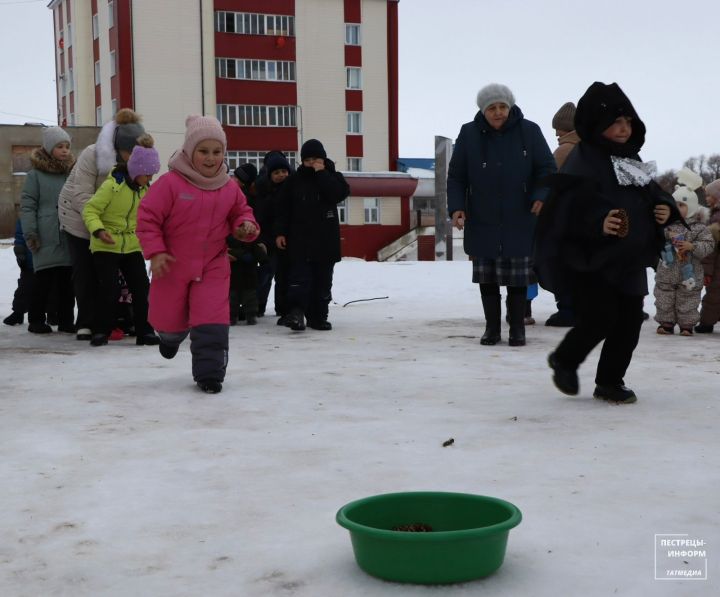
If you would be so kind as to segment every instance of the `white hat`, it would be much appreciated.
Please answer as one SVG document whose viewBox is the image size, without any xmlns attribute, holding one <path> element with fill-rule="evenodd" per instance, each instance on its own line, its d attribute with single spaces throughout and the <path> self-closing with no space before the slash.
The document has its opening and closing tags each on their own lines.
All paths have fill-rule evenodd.
<svg viewBox="0 0 720 597">
<path fill-rule="evenodd" d="M 507 105 L 511 108 L 515 105 L 515 99 L 513 93 L 507 86 L 501 84 L 493 83 L 482 88 L 477 95 L 477 104 L 483 114 L 489 106 L 495 103 L 503 103 Z"/>
<path fill-rule="evenodd" d="M 703 182 L 701 176 L 693 171 L 686 167 L 680 170 L 677 175 L 678 184 L 687 187 L 692 190 L 696 190 L 702 186 Z"/>
<path fill-rule="evenodd" d="M 679 186 L 672 195 L 677 203 L 685 203 L 687 206 L 687 214 L 686 219 L 692 218 L 698 211 L 699 207 L 699 203 L 698 198 L 695 192 L 689 188 L 684 186 Z"/>
</svg>

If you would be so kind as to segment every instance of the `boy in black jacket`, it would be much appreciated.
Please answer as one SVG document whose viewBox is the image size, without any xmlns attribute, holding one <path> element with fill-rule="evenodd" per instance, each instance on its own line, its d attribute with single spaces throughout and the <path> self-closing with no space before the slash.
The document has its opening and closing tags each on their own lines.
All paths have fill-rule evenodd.
<svg viewBox="0 0 720 597">
<path fill-rule="evenodd" d="M 310 327 L 317 330 L 329 330 L 333 327 L 327 319 L 332 286 L 334 264 L 341 260 L 338 206 L 349 194 L 349 187 L 343 176 L 335 170 L 334 163 L 329 159 L 321 142 L 314 138 L 304 143 L 301 149 L 302 165 L 288 178 L 280 195 L 276 225 L 276 247 L 287 252 L 290 264 L 289 283 L 287 299 L 290 311 L 287 317 L 288 326 L 295 331 L 305 330 L 305 317 Z"/>
</svg>

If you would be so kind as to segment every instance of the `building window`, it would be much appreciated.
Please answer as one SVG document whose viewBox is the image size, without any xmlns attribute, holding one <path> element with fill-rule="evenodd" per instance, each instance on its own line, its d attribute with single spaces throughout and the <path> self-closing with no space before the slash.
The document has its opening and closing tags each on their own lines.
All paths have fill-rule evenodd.
<svg viewBox="0 0 720 597">
<path fill-rule="evenodd" d="M 346 199 L 341 202 L 337 204 L 338 214 L 340 224 L 347 224 L 347 212 L 348 206 L 347 208 L 348 199 Z"/>
<path fill-rule="evenodd" d="M 346 86 L 347 89 L 362 89 L 362 80 L 361 69 L 356 67 L 347 67 L 346 70 L 347 75 Z"/>
<path fill-rule="evenodd" d="M 356 157 L 347 157 L 347 171 L 362 171 L 362 158 Z"/>
<path fill-rule="evenodd" d="M 220 32 L 253 35 L 287 36 L 291 37 L 295 35 L 293 16 L 217 11 L 215 15 L 215 31 Z"/>
<path fill-rule="evenodd" d="M 345 24 L 345 44 L 357 46 L 361 45 L 360 30 L 360 24 Z"/>
<path fill-rule="evenodd" d="M 114 3 L 112 0 L 108 2 L 108 28 L 112 28 L 114 25 Z"/>
<path fill-rule="evenodd" d="M 69 48 L 70 47 L 72 46 L 73 30 L 72 24 L 68 22 L 66 30 L 67 38 L 65 41 L 65 46 Z"/>
<path fill-rule="evenodd" d="M 99 107 L 96 107 L 96 126 L 102 126 L 102 111 L 101 106 L 97 106 Z"/>
<path fill-rule="evenodd" d="M 111 77 L 116 75 L 116 53 L 115 51 L 111 51 L 109 55 L 110 61 L 110 75 Z"/>
<path fill-rule="evenodd" d="M 376 198 L 364 198 L 364 224 L 378 224 L 380 220 L 379 216 L 380 216 L 379 200 Z"/>
<path fill-rule="evenodd" d="M 347 134 L 362 134 L 362 113 L 358 112 L 347 112 Z"/>
<path fill-rule="evenodd" d="M 99 35 L 99 24 L 98 15 L 97 13 L 92 16 L 92 31 L 93 39 L 98 39 Z"/>
<path fill-rule="evenodd" d="M 220 78 L 248 80 L 281 81 L 295 81 L 295 63 L 291 61 L 272 61 L 225 58 L 216 58 L 216 75 Z"/>
<path fill-rule="evenodd" d="M 67 83 L 68 85 L 67 90 L 68 94 L 74 90 L 74 86 L 73 69 L 69 68 L 67 72 L 68 72 L 67 77 Z"/>
<path fill-rule="evenodd" d="M 68 119 L 68 125 L 73 126 L 75 125 L 75 115 L 74 113 L 70 113 Z"/>
<path fill-rule="evenodd" d="M 64 72 L 60 74 L 61 86 L 61 94 L 63 97 L 67 95 L 67 77 Z"/>
<path fill-rule="evenodd" d="M 296 127 L 296 106 L 261 106 L 245 105 L 217 104 L 217 118 L 222 124 L 230 126 L 263 127 Z"/>
<path fill-rule="evenodd" d="M 98 61 L 97 60 L 94 64 L 94 83 L 96 86 L 101 84 L 101 79 L 100 62 Z"/>
<path fill-rule="evenodd" d="M 117 99 L 112 99 L 111 104 L 111 116 L 114 117 L 118 110 Z"/>
<path fill-rule="evenodd" d="M 263 165 L 263 159 L 266 153 L 271 150 L 267 150 L 259 151 L 245 151 L 229 150 L 226 154 L 226 160 L 231 170 L 235 169 L 242 164 L 247 163 L 252 163 L 259 171 Z M 293 151 L 283 151 L 289 163 L 292 165 L 297 162 L 297 152 Z"/>
</svg>

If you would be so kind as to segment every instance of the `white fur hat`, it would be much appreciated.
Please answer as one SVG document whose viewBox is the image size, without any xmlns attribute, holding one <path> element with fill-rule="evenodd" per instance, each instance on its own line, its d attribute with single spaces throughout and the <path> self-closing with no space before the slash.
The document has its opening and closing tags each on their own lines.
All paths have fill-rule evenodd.
<svg viewBox="0 0 720 597">
<path fill-rule="evenodd" d="M 687 206 L 687 214 L 686 219 L 690 219 L 698 212 L 699 204 L 698 198 L 695 192 L 689 188 L 684 186 L 679 186 L 673 194 L 673 197 L 677 203 L 685 203 Z"/>
<path fill-rule="evenodd" d="M 701 176 L 688 168 L 685 167 L 678 171 L 677 176 L 678 184 L 687 187 L 692 190 L 696 190 L 702 186 L 703 182 Z"/>
<path fill-rule="evenodd" d="M 507 86 L 501 84 L 493 83 L 482 88 L 477 95 L 477 104 L 483 114 L 489 106 L 495 103 L 503 103 L 507 105 L 511 108 L 515 105 L 515 99 L 513 93 Z"/>
</svg>

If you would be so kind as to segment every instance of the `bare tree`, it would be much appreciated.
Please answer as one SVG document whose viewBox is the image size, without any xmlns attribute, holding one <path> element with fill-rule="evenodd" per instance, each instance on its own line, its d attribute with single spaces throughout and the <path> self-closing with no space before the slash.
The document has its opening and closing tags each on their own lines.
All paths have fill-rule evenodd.
<svg viewBox="0 0 720 597">
<path fill-rule="evenodd" d="M 655 180 L 663 190 L 671 194 L 675 189 L 677 182 L 676 172 L 673 170 L 668 170 L 657 176 L 656 176 Z"/>
<path fill-rule="evenodd" d="M 707 159 L 707 170 L 710 179 L 706 183 L 720 178 L 720 154 L 711 154 Z"/>
</svg>

